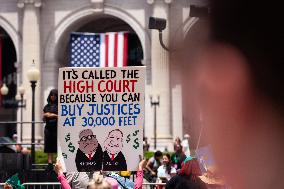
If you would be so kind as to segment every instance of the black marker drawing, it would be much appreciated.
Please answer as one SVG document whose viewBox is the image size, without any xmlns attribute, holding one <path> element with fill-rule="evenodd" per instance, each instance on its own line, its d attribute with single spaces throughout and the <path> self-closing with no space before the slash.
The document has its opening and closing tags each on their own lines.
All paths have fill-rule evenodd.
<svg viewBox="0 0 284 189">
<path fill-rule="evenodd" d="M 78 141 L 79 147 L 77 151 L 76 157 L 75 159 L 77 170 L 77 171 L 82 172 L 84 172 L 97 171 L 102 169 L 102 161 L 103 155 L 101 146 L 96 138 L 96 135 L 94 135 L 91 129 L 84 129 L 86 130 L 82 130 L 79 134 L 79 138 L 80 140 Z"/>
<path fill-rule="evenodd" d="M 119 129 L 115 129 L 111 131 L 110 131 L 105 141 L 104 142 L 104 150 L 105 150 L 103 154 L 103 170 L 106 171 L 123 171 L 127 170 L 127 166 L 125 158 L 122 152 L 121 151 L 123 147 L 123 133 Z"/>
</svg>

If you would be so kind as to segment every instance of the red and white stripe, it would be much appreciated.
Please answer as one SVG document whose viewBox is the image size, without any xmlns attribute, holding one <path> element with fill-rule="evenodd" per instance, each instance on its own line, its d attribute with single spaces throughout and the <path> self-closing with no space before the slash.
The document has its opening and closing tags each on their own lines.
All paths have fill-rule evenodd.
<svg viewBox="0 0 284 189">
<path fill-rule="evenodd" d="M 124 32 L 116 32 L 112 33 L 100 34 L 100 67 L 122 67 L 127 66 L 127 62 L 128 42 L 128 34 Z"/>
</svg>

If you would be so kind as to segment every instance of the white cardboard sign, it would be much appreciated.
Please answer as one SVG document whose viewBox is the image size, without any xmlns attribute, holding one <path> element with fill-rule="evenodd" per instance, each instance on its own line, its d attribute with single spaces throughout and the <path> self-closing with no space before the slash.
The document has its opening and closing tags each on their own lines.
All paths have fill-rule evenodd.
<svg viewBox="0 0 284 189">
<path fill-rule="evenodd" d="M 126 170 L 135 171 L 139 162 L 139 155 L 143 156 L 143 136 L 144 116 L 145 76 L 145 67 L 102 68 L 81 68 L 68 67 L 59 69 L 58 86 L 58 117 L 58 152 L 63 165 L 68 172 L 75 171 L 81 172 L 102 170 L 107 171 L 117 171 Z"/>
</svg>

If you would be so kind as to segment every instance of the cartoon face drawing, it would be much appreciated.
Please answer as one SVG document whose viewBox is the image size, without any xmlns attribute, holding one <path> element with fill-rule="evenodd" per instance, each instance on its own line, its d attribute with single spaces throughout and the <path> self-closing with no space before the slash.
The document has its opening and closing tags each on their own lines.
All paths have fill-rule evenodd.
<svg viewBox="0 0 284 189">
<path fill-rule="evenodd" d="M 115 130 L 110 131 L 107 138 L 104 142 L 104 147 L 106 151 L 110 154 L 115 154 L 119 153 L 122 149 L 123 145 L 123 134 L 119 129 L 115 129 Z"/>
<path fill-rule="evenodd" d="M 84 129 L 86 130 L 82 130 L 79 135 L 79 139 L 78 144 L 79 144 L 79 148 L 83 153 L 87 154 L 91 154 L 91 153 L 95 152 L 98 146 L 98 140 L 96 139 L 96 135 L 94 135 L 91 129 Z"/>
</svg>

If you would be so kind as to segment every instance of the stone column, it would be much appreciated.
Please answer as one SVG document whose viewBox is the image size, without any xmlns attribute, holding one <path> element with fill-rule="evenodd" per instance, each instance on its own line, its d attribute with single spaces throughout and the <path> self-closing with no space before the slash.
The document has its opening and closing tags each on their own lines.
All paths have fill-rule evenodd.
<svg viewBox="0 0 284 189">
<path fill-rule="evenodd" d="M 170 84 L 169 61 L 169 52 L 164 49 L 160 44 L 159 39 L 159 32 L 156 30 L 152 30 L 151 33 L 152 38 L 151 43 L 151 54 L 152 62 L 151 60 L 152 70 L 152 87 L 153 99 L 157 99 L 157 96 L 159 96 L 160 105 L 157 108 L 157 149 L 163 150 L 166 148 L 171 151 L 172 147 L 172 141 L 171 120 L 170 97 Z M 152 4 L 153 11 L 152 16 L 155 17 L 163 18 L 167 20 L 167 26 L 165 30 L 163 30 L 163 41 L 166 46 L 169 46 L 169 4 L 172 2 L 168 0 L 147 0 L 148 4 Z"/>
<path fill-rule="evenodd" d="M 31 85 L 27 77 L 27 72 L 30 68 L 34 59 L 35 65 L 41 71 L 41 67 L 40 36 L 40 14 L 41 0 L 18 0 L 18 6 L 22 11 L 22 46 L 23 44 L 22 51 L 22 78 L 23 84 L 26 90 L 25 96 L 26 102 L 26 107 L 23 113 L 23 121 L 31 121 L 32 93 Z M 35 96 L 35 121 L 42 121 L 42 113 L 40 93 L 41 91 L 41 77 L 36 85 Z M 24 142 L 31 142 L 31 124 L 24 124 L 23 128 L 23 138 Z M 38 124 L 35 124 L 35 138 L 36 142 L 42 139 L 42 125 Z"/>
<path fill-rule="evenodd" d="M 41 99 L 44 106 L 47 102 L 47 98 L 49 94 L 50 90 L 55 88 L 58 89 L 57 82 L 58 84 L 58 74 L 60 65 L 57 61 L 53 60 L 47 62 L 46 63 L 45 61 L 42 67 L 42 78 L 50 78 L 43 83 L 42 83 L 41 87 L 42 95 Z"/>
</svg>

